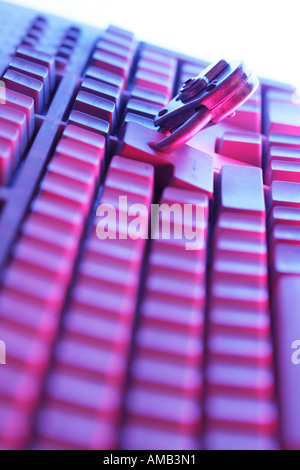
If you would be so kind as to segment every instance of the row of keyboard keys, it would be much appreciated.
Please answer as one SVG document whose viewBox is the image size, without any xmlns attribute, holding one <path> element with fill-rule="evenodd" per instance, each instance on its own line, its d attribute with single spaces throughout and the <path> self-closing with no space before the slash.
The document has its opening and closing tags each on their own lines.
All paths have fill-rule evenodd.
<svg viewBox="0 0 300 470">
<path fill-rule="evenodd" d="M 37 403 L 44 374 L 48 367 L 52 341 L 57 331 L 60 312 L 72 274 L 86 217 L 92 204 L 104 155 L 105 140 L 102 136 L 68 125 L 48 166 L 48 170 L 40 185 L 40 192 L 33 202 L 29 214 L 22 227 L 22 234 L 15 246 L 10 263 L 7 268 L 1 296 L 1 320 L 3 336 L 8 348 L 13 352 L 13 368 L 24 383 L 34 382 L 24 391 L 29 401 L 17 404 L 18 390 L 14 388 L 14 382 L 0 381 L 0 394 L 9 407 L 15 404 L 29 424 L 22 435 L 17 433 L 1 436 L 4 443 L 13 448 L 24 446 L 29 437 L 31 416 Z"/>
<path fill-rule="evenodd" d="M 174 81 L 176 73 L 177 61 L 160 52 L 154 52 L 146 47 L 141 50 L 138 62 L 136 68 L 134 81 L 130 91 L 130 98 L 127 104 L 125 114 L 135 114 L 153 120 L 160 110 L 170 99 L 172 95 Z"/>
<path fill-rule="evenodd" d="M 15 55 L 12 59 L 7 70 L 3 76 L 3 80 L 8 89 L 23 95 L 30 97 L 34 100 L 34 105 L 35 113 L 42 114 L 44 109 L 49 102 L 50 94 L 53 90 L 56 82 L 54 57 L 42 51 L 35 50 L 30 47 L 21 45 L 17 50 Z"/>
<path fill-rule="evenodd" d="M 261 169 L 255 168 L 225 165 L 222 169 L 220 176 L 220 194 L 217 211 L 216 225 L 214 231 L 209 302 L 206 375 L 206 391 L 205 410 L 206 414 L 205 447 L 212 449 L 220 448 L 220 435 L 240 435 L 239 440 L 241 448 L 249 448 L 276 447 L 276 434 L 277 416 L 274 401 L 274 379 L 272 371 L 272 345 L 270 335 L 270 316 L 268 304 L 268 280 L 264 198 Z"/>
<path fill-rule="evenodd" d="M 27 146 L 32 134 L 34 126 L 34 121 L 33 100 L 18 93 L 8 89 L 6 91 L 6 104 L 0 106 L 0 134 L 1 138 L 0 157 L 0 185 L 8 185 L 15 170 Z"/>
<path fill-rule="evenodd" d="M 92 57 L 91 63 L 87 69 L 78 94 L 76 96 L 71 115 L 73 120 L 75 114 L 81 117 L 86 116 L 85 121 L 94 119 L 98 119 L 98 126 L 104 127 L 99 121 L 105 121 L 109 123 L 109 130 L 110 134 L 114 134 L 120 115 L 122 100 L 122 94 L 126 85 L 130 68 L 133 58 L 135 44 L 133 38 L 124 37 L 122 30 L 115 32 L 107 30 L 97 44 Z"/>
<path fill-rule="evenodd" d="M 114 156 L 112 160 L 104 185 L 99 207 L 115 207 L 119 218 L 125 217 L 128 221 L 117 225 L 116 237 L 112 239 L 99 236 L 100 211 L 98 207 L 79 268 L 69 307 L 64 317 L 63 326 L 63 333 L 55 348 L 55 364 L 47 379 L 45 393 L 46 401 L 38 414 L 37 425 L 37 438 L 34 444 L 35 448 L 46 445 L 59 445 L 69 448 L 115 448 L 121 407 L 123 389 L 130 343 L 133 318 L 136 306 L 140 274 L 145 244 L 144 236 L 148 230 L 148 217 L 143 217 L 139 239 L 129 239 L 130 219 L 130 208 L 132 203 L 143 204 L 149 211 L 153 189 L 153 168 L 149 165 Z M 127 205 L 120 206 L 119 199 L 124 193 L 128 195 Z M 69 416 L 65 426 L 59 429 L 57 423 Z M 106 429 L 105 434 L 93 433 L 95 428 Z M 124 191 L 119 190 L 121 181 Z"/>
<path fill-rule="evenodd" d="M 208 199 L 206 195 L 175 188 L 166 188 L 160 202 L 161 211 L 157 219 L 151 221 L 154 225 L 151 247 L 145 281 L 145 289 L 139 312 L 139 321 L 135 339 L 135 354 L 130 366 L 130 375 L 129 388 L 125 397 L 125 421 L 121 436 L 121 447 L 127 449 L 164 448 L 165 441 L 159 443 L 155 436 L 174 436 L 169 442 L 170 448 L 176 448 L 177 442 L 188 443 L 194 448 L 200 448 L 200 429 L 202 417 L 201 403 L 202 381 L 202 360 L 203 346 L 202 341 L 204 321 L 205 286 L 206 243 L 208 212 Z M 192 228 L 201 238 L 200 244 L 187 250 L 188 243 L 192 241 L 186 232 Z M 174 211 L 174 220 L 171 224 L 171 238 L 165 236 L 163 225 L 169 221 L 170 211 Z M 187 215 L 187 205 L 194 210 Z M 147 435 L 151 440 L 146 440 Z"/>
<path fill-rule="evenodd" d="M 91 66 L 98 68 L 121 77 L 124 81 L 125 86 L 126 86 L 133 58 L 135 43 L 133 36 L 128 34 L 124 36 L 123 30 L 110 29 L 108 28 L 104 33 L 102 37 L 98 42 L 92 56 L 91 62 Z"/>
</svg>

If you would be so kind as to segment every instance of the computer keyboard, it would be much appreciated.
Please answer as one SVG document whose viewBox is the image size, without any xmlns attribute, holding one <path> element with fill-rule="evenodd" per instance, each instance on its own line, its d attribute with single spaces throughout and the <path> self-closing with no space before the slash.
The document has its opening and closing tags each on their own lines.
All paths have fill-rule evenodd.
<svg viewBox="0 0 300 470">
<path fill-rule="evenodd" d="M 0 278 L 0 449 L 300 449 L 300 364 L 300 251 L 300 106 L 294 101 L 294 87 L 260 78 L 260 87 L 232 118 L 202 131 L 183 146 L 169 154 L 154 151 L 149 144 L 165 137 L 155 129 L 153 119 L 177 92 L 185 79 L 198 75 L 208 64 L 200 60 L 137 41 L 132 33 L 113 25 L 103 30 L 0 2 L 0 99 Z M 160 224 L 149 237 L 151 204 L 203 209 L 200 219 L 191 210 L 182 220 L 171 216 L 170 228 L 200 233 L 203 242 L 193 249 L 187 249 L 187 237 L 162 237 Z M 103 239 L 99 235 L 100 207 L 113 207 L 118 217 L 115 237 Z M 139 214 L 139 237 L 128 236 L 134 218 L 130 208 L 134 203 L 146 209 Z M 160 213 L 161 223 L 169 215 Z"/>
</svg>

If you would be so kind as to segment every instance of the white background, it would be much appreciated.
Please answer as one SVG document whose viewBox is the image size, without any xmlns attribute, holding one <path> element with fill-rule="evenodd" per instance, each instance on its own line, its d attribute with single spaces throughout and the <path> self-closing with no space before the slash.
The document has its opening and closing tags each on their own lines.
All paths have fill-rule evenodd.
<svg viewBox="0 0 300 470">
<path fill-rule="evenodd" d="M 294 84 L 300 89 L 300 56 L 299 52 L 300 36 L 300 0 L 251 0 L 247 2 L 240 0 L 197 0 L 139 0 L 50 0 L 46 1 L 36 0 L 14 0 L 13 2 L 39 10 L 66 17 L 76 21 L 88 23 L 103 29 L 110 23 L 126 28 L 134 32 L 139 40 L 148 42 L 211 62 L 223 58 L 227 60 L 242 59 L 257 75 Z"/>
</svg>

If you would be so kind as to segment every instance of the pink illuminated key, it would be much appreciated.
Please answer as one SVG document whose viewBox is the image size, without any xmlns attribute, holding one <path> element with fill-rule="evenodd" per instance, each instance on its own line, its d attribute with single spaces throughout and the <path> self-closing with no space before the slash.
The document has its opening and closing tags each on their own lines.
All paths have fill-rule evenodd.
<svg viewBox="0 0 300 470">
<path fill-rule="evenodd" d="M 14 250 L 14 255 L 16 259 L 23 261 L 34 266 L 38 266 L 51 272 L 56 275 L 58 281 L 69 279 L 72 268 L 71 257 L 64 256 L 61 248 L 56 246 L 47 244 L 41 240 L 33 239 L 28 237 L 24 237 Z"/>
<path fill-rule="evenodd" d="M 235 334 L 240 335 L 244 334 L 250 337 L 251 336 L 260 335 L 262 336 L 270 334 L 270 317 L 267 311 L 258 312 L 255 308 L 245 308 L 245 306 L 240 308 L 231 306 L 227 306 L 219 302 L 220 303 L 213 302 L 210 311 L 210 322 L 214 331 L 217 333 L 223 331 L 228 333 L 232 332 Z"/>
<path fill-rule="evenodd" d="M 274 145 L 270 147 L 266 156 L 265 166 L 268 170 L 268 167 L 273 160 L 287 162 L 299 162 L 300 160 L 300 150 L 278 145 Z"/>
<path fill-rule="evenodd" d="M 185 364 L 169 362 L 164 360 L 149 358 L 141 353 L 134 357 L 132 364 L 132 381 L 135 387 L 141 386 L 145 388 L 147 387 L 154 388 L 159 391 L 181 393 L 184 391 L 186 395 L 191 397 L 201 392 L 202 382 L 201 371 L 196 367 L 187 367 Z"/>
<path fill-rule="evenodd" d="M 109 31 L 105 31 L 102 37 L 99 41 L 96 46 L 102 42 L 104 41 L 106 43 L 114 45 L 127 51 L 133 52 L 134 50 L 135 44 L 133 40 L 131 38 L 118 35 Z"/>
<path fill-rule="evenodd" d="M 130 63 L 128 59 L 120 58 L 116 57 L 110 53 L 102 51 L 95 51 L 92 57 L 92 64 L 93 66 L 101 68 L 106 71 L 119 75 L 123 78 L 125 83 L 127 82 L 128 73 L 129 71 Z"/>
<path fill-rule="evenodd" d="M 30 376 L 34 379 L 40 372 L 44 372 L 47 364 L 49 352 L 47 347 L 37 338 L 32 333 L 22 331 L 18 326 L 6 325 L 7 326 L 1 325 L 1 335 L 2 341 L 4 341 L 9 354 L 10 363 L 13 368 L 20 368 L 19 373 L 19 380 L 17 374 L 16 373 L 15 379 L 21 388 L 22 386 L 20 379 L 23 375 L 23 380 L 28 383 L 28 388 L 24 386 L 23 395 L 20 388 L 15 398 L 24 403 L 27 399 L 38 398 L 38 383 L 35 383 L 30 380 Z M 30 372 L 27 376 L 22 372 L 22 368 L 26 363 Z M 0 394 L 6 390 L 2 387 L 7 387 L 9 385 L 1 382 L 1 390 Z M 2 366 L 1 368 L 0 375 L 2 372 Z"/>
<path fill-rule="evenodd" d="M 73 339 L 64 339 L 59 342 L 55 350 L 55 356 L 59 369 L 75 373 L 77 372 L 93 380 L 109 381 L 113 384 L 121 384 L 126 370 L 126 358 L 116 353 L 110 346 L 102 345 L 91 345 L 89 341 L 85 341 L 72 338 Z"/>
<path fill-rule="evenodd" d="M 110 72 L 100 67 L 91 66 L 87 69 L 86 73 L 86 77 L 89 78 L 100 81 L 100 82 L 115 86 L 122 92 L 124 87 L 124 79 L 119 75 L 115 73 Z"/>
<path fill-rule="evenodd" d="M 74 109 L 91 115 L 95 117 L 100 118 L 109 122 L 111 131 L 114 129 L 115 123 L 115 104 L 111 101 L 102 97 L 84 91 L 80 91 L 77 96 L 74 105 Z"/>
<path fill-rule="evenodd" d="M 262 180 L 262 173 L 261 169 L 241 166 L 228 165 L 224 165 L 222 169 L 221 196 L 221 205 L 223 209 L 240 210 L 249 210 L 264 213 L 265 207 Z"/>
<path fill-rule="evenodd" d="M 28 426 L 28 414 L 23 412 L 19 409 L 12 405 L 11 406 L 4 402 L 1 402 L 0 407 L 1 418 L 0 425 L 0 440 L 1 438 L 0 449 L 3 450 L 16 450 L 25 447 L 27 442 L 30 437 L 30 433 L 31 431 Z"/>
<path fill-rule="evenodd" d="M 20 46 L 16 52 L 16 56 L 36 63 L 43 66 L 47 67 L 49 72 L 49 77 L 51 90 L 53 90 L 56 81 L 55 70 L 55 62 L 54 57 L 41 50 L 39 50 L 24 46 Z"/>
<path fill-rule="evenodd" d="M 275 160 L 271 161 L 265 174 L 265 180 L 266 184 L 270 185 L 274 181 L 286 181 L 291 182 L 300 183 L 300 158 L 298 162 L 296 162 Z"/>
<path fill-rule="evenodd" d="M 208 394 L 213 394 L 214 392 L 233 393 L 237 393 L 241 396 L 247 396 L 255 395 L 258 397 L 267 397 L 272 393 L 274 393 L 274 375 L 269 367 L 259 369 L 253 365 L 243 364 L 223 364 L 221 357 L 220 360 L 211 361 L 211 363 L 206 370 L 206 375 Z"/>
<path fill-rule="evenodd" d="M 161 93 L 165 93 L 168 97 L 170 99 L 172 91 L 172 85 L 173 81 L 172 77 L 161 76 L 157 74 L 149 72 L 145 70 L 141 69 L 142 70 L 138 70 L 135 76 L 135 85 L 142 86 Z"/>
<path fill-rule="evenodd" d="M 147 118 L 153 119 L 157 115 L 161 108 L 161 105 L 155 104 L 138 99 L 130 98 L 127 103 L 126 112 L 138 114 Z"/>
<path fill-rule="evenodd" d="M 87 92 L 96 94 L 96 95 L 107 99 L 113 101 L 118 109 L 120 105 L 121 97 L 120 89 L 114 86 L 97 81 L 92 79 L 87 78 L 83 80 L 81 87 L 82 90 Z"/>
<path fill-rule="evenodd" d="M 212 450 L 279 450 L 279 444 L 276 438 L 263 435 L 246 429 L 242 433 L 241 430 L 235 431 L 228 429 L 220 430 L 212 426 L 206 433 L 205 445 L 205 449 Z"/>
<path fill-rule="evenodd" d="M 150 60 L 144 59 L 142 58 L 138 63 L 138 69 L 147 72 L 153 73 L 159 76 L 169 78 L 173 76 L 174 69 L 165 64 L 156 64 Z"/>
<path fill-rule="evenodd" d="M 179 434 L 170 430 L 162 429 L 158 427 L 148 426 L 142 424 L 132 423 L 123 428 L 121 436 L 121 441 L 122 449 L 131 450 L 142 450 L 146 447 L 148 449 L 165 450 L 166 448 L 171 450 L 200 449 L 199 439 L 196 438 L 192 439 L 184 433 Z"/>
<path fill-rule="evenodd" d="M 93 132 L 84 129 L 72 124 L 67 124 L 65 128 L 63 133 L 64 137 L 69 137 L 67 138 L 73 139 L 81 143 L 86 145 L 88 151 L 88 149 L 98 152 L 100 161 L 103 157 L 103 151 L 105 144 L 105 139 L 101 136 L 98 135 Z"/>
<path fill-rule="evenodd" d="M 79 111 L 73 110 L 70 115 L 68 123 L 75 125 L 84 129 L 92 131 L 102 135 L 106 138 L 109 133 L 109 123 L 104 120 Z"/>
<path fill-rule="evenodd" d="M 76 165 L 78 161 L 88 168 L 92 169 L 94 176 L 99 180 L 99 170 L 101 166 L 101 162 L 104 154 L 104 140 L 102 136 L 102 148 L 96 149 L 76 140 L 72 138 L 63 137 L 59 143 L 56 148 L 56 153 L 72 160 Z"/>
<path fill-rule="evenodd" d="M 100 40 L 97 45 L 97 49 L 96 50 L 100 52 L 104 52 L 108 53 L 117 58 L 125 60 L 129 62 L 131 59 L 132 55 L 131 51 L 129 51 L 117 45 L 109 43 L 104 40 Z"/>
<path fill-rule="evenodd" d="M 3 78 L 5 82 L 7 87 L 13 90 L 31 97 L 34 99 L 35 107 L 35 112 L 41 114 L 43 110 L 44 106 L 44 98 L 43 83 L 42 81 L 29 76 L 11 69 L 8 69 Z"/>
<path fill-rule="evenodd" d="M 32 77 L 42 81 L 44 86 L 44 101 L 46 105 L 49 101 L 50 93 L 50 86 L 49 73 L 48 68 L 44 66 L 28 60 L 23 59 L 19 57 L 13 57 L 9 65 L 10 68 L 19 72 L 22 72 Z"/>
<path fill-rule="evenodd" d="M 162 107 L 166 105 L 168 101 L 168 97 L 166 94 L 162 93 L 156 92 L 146 87 L 139 86 L 135 84 L 132 88 L 131 92 L 131 96 L 138 99 L 158 105 Z"/>
<path fill-rule="evenodd" d="M 153 51 L 153 50 L 145 48 L 141 52 L 141 58 L 146 59 L 144 60 L 150 61 L 154 64 L 165 66 L 167 66 L 175 71 L 177 62 L 175 58 L 171 57 L 168 56 L 162 53 Z M 201 72 L 199 72 L 195 75 L 197 75 Z"/>
<path fill-rule="evenodd" d="M 246 162 L 254 166 L 261 167 L 262 140 L 260 134 L 232 133 L 228 133 L 226 132 L 221 140 L 219 144 L 218 151 L 220 154 Z"/>
<path fill-rule="evenodd" d="M 16 124 L 18 126 L 20 134 L 20 145 L 21 153 L 23 153 L 27 147 L 28 139 L 26 121 L 26 114 L 22 111 L 15 109 L 10 106 L 6 105 L 4 106 L 0 106 L 0 117 L 8 122 Z"/>
<path fill-rule="evenodd" d="M 13 158 L 12 163 L 12 167 L 16 169 L 16 167 L 21 155 L 21 131 L 19 127 L 16 123 L 7 120 L 0 116 L 0 137 L 3 143 L 9 145 Z"/>
<path fill-rule="evenodd" d="M 106 421 L 94 416 L 87 416 L 86 414 L 78 412 L 76 413 L 72 410 L 62 409 L 48 403 L 40 412 L 37 419 L 37 431 L 42 440 L 47 443 L 51 448 L 78 449 L 113 449 L 116 445 L 116 440 L 115 429 Z"/>
<path fill-rule="evenodd" d="M 149 427 L 158 426 L 162 429 L 167 429 L 176 433 L 184 432 L 190 436 L 196 434 L 199 430 L 201 419 L 201 409 L 196 401 L 187 398 L 183 401 L 175 394 L 158 393 L 154 391 L 145 390 L 141 387 L 137 387 L 128 393 L 126 399 L 126 411 L 131 415 L 131 421 L 141 424 L 147 422 Z"/>
<path fill-rule="evenodd" d="M 277 425 L 277 410 L 274 404 L 266 400 L 258 401 L 254 399 L 233 397 L 229 397 L 224 394 L 223 396 L 213 396 L 209 398 L 206 404 L 206 410 L 207 416 L 210 422 L 221 429 L 226 427 L 227 431 L 236 431 L 255 432 L 256 436 L 263 434 L 270 437 L 276 431 Z"/>
<path fill-rule="evenodd" d="M 274 263 L 273 268 L 276 275 L 292 274 L 299 275 L 300 271 L 300 244 L 289 243 L 285 242 L 286 243 L 277 243 L 274 249 Z"/>
<path fill-rule="evenodd" d="M 266 107 L 264 127 L 265 133 L 268 134 L 272 132 L 299 136 L 300 120 L 300 106 L 293 103 L 292 100 L 292 95 L 287 93 L 281 93 L 269 91 L 266 97 Z"/>
<path fill-rule="evenodd" d="M 30 97 L 9 89 L 6 89 L 6 104 L 12 107 L 25 113 L 26 115 L 26 120 L 28 136 L 28 140 L 30 140 L 34 131 L 35 124 L 34 113 L 34 100 Z"/>
<path fill-rule="evenodd" d="M 271 209 L 275 206 L 287 206 L 293 208 L 300 207 L 300 184 L 298 183 L 282 181 L 273 181 L 271 185 L 271 189 L 269 192 L 267 202 L 269 209 Z"/>
<path fill-rule="evenodd" d="M 124 352 L 128 346 L 130 339 L 130 328 L 123 325 L 111 316 L 106 317 L 105 315 L 95 315 L 95 311 L 90 310 L 86 307 L 81 306 L 79 303 L 73 302 L 69 311 L 69 313 L 64 320 L 64 325 L 66 338 L 82 341 L 87 341 L 91 344 L 98 346 L 101 344 L 104 347 L 114 346 L 119 352 Z"/>
<path fill-rule="evenodd" d="M 63 209 L 67 212 L 78 211 L 85 215 L 88 213 L 90 207 L 90 203 L 95 187 L 92 178 L 89 185 L 82 181 L 74 177 L 60 174 L 53 171 L 48 171 L 47 175 L 41 185 L 41 194 L 44 202 L 49 204 L 49 208 L 53 204 L 54 208 L 56 204 L 60 206 L 59 211 Z"/>
<path fill-rule="evenodd" d="M 33 373 L 25 375 L 22 371 L 22 366 L 17 364 L 13 364 L 14 359 L 12 355 L 12 360 L 9 367 L 1 367 L 0 376 L 1 379 L 0 384 L 0 391 L 1 403 L 5 403 L 6 399 L 11 399 L 16 409 L 22 410 L 24 412 L 37 403 L 40 391 L 36 380 Z M 12 344 L 10 348 L 14 349 L 14 344 Z M 1 422 L 3 417 L 1 413 Z"/>
<path fill-rule="evenodd" d="M 105 382 L 89 380 L 61 370 L 52 374 L 47 382 L 46 391 L 47 398 L 52 405 L 63 406 L 71 410 L 76 413 L 89 413 L 91 416 L 101 414 L 102 419 L 110 421 L 114 420 L 118 415 L 120 411 L 121 401 L 121 393 L 118 394 L 114 388 Z"/>
</svg>

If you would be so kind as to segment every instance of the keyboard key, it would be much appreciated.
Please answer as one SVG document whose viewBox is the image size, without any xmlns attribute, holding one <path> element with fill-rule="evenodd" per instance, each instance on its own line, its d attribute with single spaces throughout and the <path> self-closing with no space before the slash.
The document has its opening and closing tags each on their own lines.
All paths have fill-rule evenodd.
<svg viewBox="0 0 300 470">
<path fill-rule="evenodd" d="M 37 426 L 38 432 L 44 442 L 47 442 L 51 448 L 58 448 L 61 446 L 65 449 L 73 450 L 78 449 L 114 449 L 116 445 L 116 437 L 114 433 L 115 430 L 104 420 L 89 416 L 79 412 L 74 413 L 73 411 L 67 410 L 54 406 L 48 405 L 39 413 L 38 417 Z"/>
<path fill-rule="evenodd" d="M 108 53 L 117 58 L 120 59 L 130 62 L 132 57 L 132 54 L 130 50 L 127 50 L 115 44 L 111 44 L 110 42 L 106 42 L 105 40 L 100 40 L 97 44 L 97 46 L 96 51 Z"/>
<path fill-rule="evenodd" d="M 221 188 L 221 205 L 223 209 L 234 210 L 245 210 L 259 212 L 263 212 L 265 207 L 262 183 L 262 173 L 260 169 L 240 166 L 224 165 L 221 172 L 222 177 Z"/>
<path fill-rule="evenodd" d="M 167 95 L 169 100 L 171 98 L 172 90 L 172 84 L 173 82 L 172 77 L 164 77 L 154 73 L 149 72 L 145 70 L 141 69 L 142 70 L 138 70 L 135 76 L 135 80 L 134 85 L 140 86 L 148 88 L 152 91 L 163 93 Z"/>
<path fill-rule="evenodd" d="M 104 136 L 107 137 L 109 133 L 109 123 L 104 120 L 79 111 L 73 110 L 70 115 L 68 122 L 71 124 L 75 125 L 84 129 L 92 131 Z"/>
<path fill-rule="evenodd" d="M 265 174 L 265 180 L 266 184 L 271 185 L 273 181 L 286 181 L 291 182 L 300 183 L 300 162 L 293 162 L 285 161 L 273 160 L 270 164 Z"/>
<path fill-rule="evenodd" d="M 35 112 L 41 114 L 43 110 L 44 106 L 44 99 L 43 82 L 22 73 L 15 71 L 9 68 L 3 77 L 7 87 L 13 90 L 31 97 L 34 99 L 35 107 Z"/>
<path fill-rule="evenodd" d="M 161 109 L 161 106 L 159 105 L 143 101 L 139 99 L 136 99 L 130 98 L 127 103 L 126 110 L 127 113 L 135 113 L 145 117 L 153 120 L 154 118 L 158 113 Z"/>
<path fill-rule="evenodd" d="M 34 63 L 34 62 L 17 57 L 14 57 L 11 61 L 9 65 L 10 69 L 27 74 L 28 75 L 43 82 L 44 96 L 44 101 L 46 105 L 49 101 L 50 93 L 50 86 L 49 73 L 48 68 L 39 64 Z"/>
<path fill-rule="evenodd" d="M 115 125 L 115 104 L 109 100 L 84 91 L 80 91 L 77 96 L 75 102 L 73 109 L 93 116 L 107 121 L 110 125 L 110 130 L 112 133 Z"/>
<path fill-rule="evenodd" d="M 275 206 L 287 206 L 293 208 L 300 207 L 300 184 L 298 183 L 289 182 L 273 181 L 270 190 L 268 194 L 267 203 L 269 210 Z"/>
<path fill-rule="evenodd" d="M 55 62 L 54 57 L 41 50 L 33 49 L 29 47 L 25 46 L 20 46 L 16 52 L 16 56 L 36 63 L 37 64 L 47 67 L 49 72 L 50 87 L 53 92 L 56 80 L 55 69 Z"/>
<path fill-rule="evenodd" d="M 227 133 L 226 131 L 221 140 L 219 144 L 218 151 L 220 154 L 246 162 L 254 166 L 261 167 L 261 159 L 262 145 L 261 136 L 257 134 Z"/>
<path fill-rule="evenodd" d="M 100 68 L 104 70 L 118 75 L 124 79 L 126 85 L 127 81 L 130 65 L 130 61 L 116 57 L 110 53 L 105 52 L 101 51 L 95 51 L 92 57 L 91 65 Z"/>
<path fill-rule="evenodd" d="M 167 449 L 174 450 L 180 449 L 184 450 L 199 449 L 199 439 L 191 439 L 187 436 L 183 434 L 181 435 L 170 430 L 164 430 L 152 427 L 143 426 L 143 423 L 134 423 L 124 428 L 121 437 L 121 448 L 128 450 L 145 450 L 145 442 L 147 442 L 147 449 L 163 450 Z"/>
<path fill-rule="evenodd" d="M 16 167 L 21 155 L 21 134 L 19 126 L 15 123 L 4 118 L 0 116 L 0 135 L 1 141 L 5 144 L 9 145 L 11 152 L 13 156 L 12 163 L 12 168 L 16 168 Z M 5 166 L 6 167 L 7 163 Z"/>
<path fill-rule="evenodd" d="M 28 136 L 28 141 L 30 141 L 35 128 L 34 107 L 34 100 L 30 97 L 9 89 L 6 89 L 6 104 L 13 108 L 23 112 L 26 114 L 26 121 Z"/>
<path fill-rule="evenodd" d="M 223 431 L 215 430 L 212 425 L 212 429 L 209 430 L 206 435 L 205 445 L 205 449 L 214 450 L 278 450 L 279 448 L 278 443 L 276 438 L 270 438 L 267 436 L 261 435 L 257 433 L 252 433 L 247 430 L 243 432 L 233 432 L 227 429 Z"/>
<path fill-rule="evenodd" d="M 159 429 L 173 432 L 180 436 L 185 435 L 189 437 L 199 432 L 201 417 L 201 409 L 197 401 L 189 399 L 182 400 L 175 395 L 153 392 L 155 391 L 145 390 L 141 387 L 137 387 L 136 389 L 129 392 L 126 398 L 126 410 L 131 414 L 133 423 L 142 424 L 149 422 L 149 428 L 156 427 Z M 143 446 L 148 446 L 145 442 Z"/>
<path fill-rule="evenodd" d="M 277 243 L 274 249 L 273 262 L 273 268 L 276 275 L 293 274 L 299 275 L 300 271 L 300 244 L 281 243 Z"/>
<path fill-rule="evenodd" d="M 112 73 L 100 67 L 91 66 L 87 68 L 86 74 L 86 78 L 88 78 L 100 81 L 100 82 L 115 86 L 122 92 L 124 87 L 124 79 L 119 75 L 115 73 Z"/>
<path fill-rule="evenodd" d="M 218 396 L 209 398 L 207 404 L 206 404 L 207 416 L 212 425 L 219 426 L 220 429 L 227 427 L 228 431 L 242 431 L 249 432 L 254 431 L 256 436 L 264 435 L 268 437 L 276 432 L 277 424 L 277 411 L 275 405 L 264 400 L 260 401 L 245 398 L 231 397 L 224 396 L 218 397 Z"/>
<path fill-rule="evenodd" d="M 264 124 L 264 130 L 267 135 L 272 132 L 284 134 L 288 134 L 297 136 L 299 134 L 300 116 L 300 107 L 293 103 L 293 96 L 291 93 L 268 90 L 266 94 L 266 108 Z"/>
<path fill-rule="evenodd" d="M 102 83 L 95 80 L 86 78 L 82 83 L 81 88 L 82 90 L 87 92 L 96 94 L 98 96 L 105 98 L 114 102 L 118 110 L 121 103 L 121 96 L 120 91 L 117 87 Z"/>
<path fill-rule="evenodd" d="M 0 118 L 8 122 L 16 124 L 18 126 L 20 134 L 20 144 L 21 154 L 25 151 L 28 142 L 26 117 L 25 113 L 7 105 L 5 106 L 0 106 Z"/>
<path fill-rule="evenodd" d="M 138 99 L 158 105 L 162 107 L 163 107 L 167 104 L 168 100 L 168 96 L 166 94 L 160 93 L 153 91 L 148 88 L 140 86 L 134 85 L 132 88 L 131 93 L 131 97 L 137 99 Z"/>
</svg>

